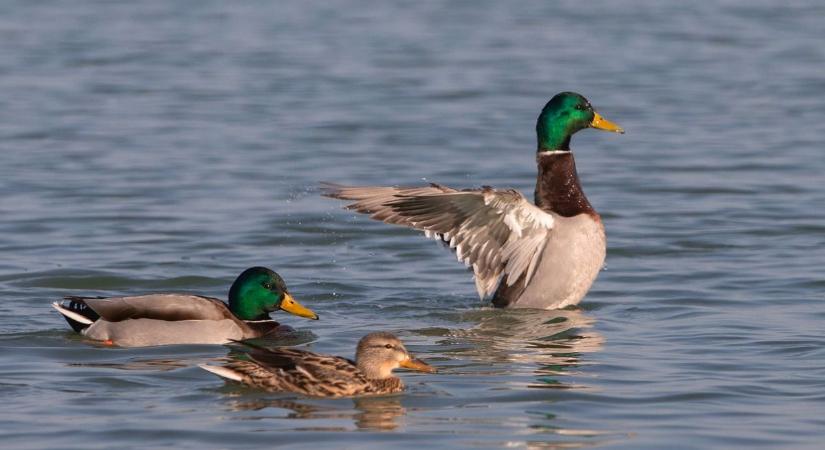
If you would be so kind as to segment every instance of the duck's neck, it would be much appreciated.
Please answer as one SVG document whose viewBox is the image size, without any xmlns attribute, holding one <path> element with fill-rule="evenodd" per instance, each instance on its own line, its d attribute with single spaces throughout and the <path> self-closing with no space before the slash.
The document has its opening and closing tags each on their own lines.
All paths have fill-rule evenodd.
<svg viewBox="0 0 825 450">
<path fill-rule="evenodd" d="M 241 320 L 250 321 L 254 321 L 271 320 L 269 313 L 259 305 L 255 303 L 247 301 L 246 302 L 242 301 L 230 293 L 229 302 L 229 308 L 232 313 Z"/>
<path fill-rule="evenodd" d="M 571 217 L 584 213 L 598 218 L 598 215 L 590 204 L 581 188 L 572 151 L 539 151 L 537 155 L 538 175 L 535 193 L 535 204 L 545 210 L 554 212 L 564 217 Z"/>
<path fill-rule="evenodd" d="M 366 378 L 376 380 L 392 378 L 392 371 L 394 367 L 391 362 L 378 362 L 366 361 L 362 358 L 359 358 L 356 364 L 357 368 L 364 374 Z"/>
</svg>

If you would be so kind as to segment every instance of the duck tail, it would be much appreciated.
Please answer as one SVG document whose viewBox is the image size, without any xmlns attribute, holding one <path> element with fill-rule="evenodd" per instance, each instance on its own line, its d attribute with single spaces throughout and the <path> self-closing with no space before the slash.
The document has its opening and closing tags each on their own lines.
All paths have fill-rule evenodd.
<svg viewBox="0 0 825 450">
<path fill-rule="evenodd" d="M 60 312 L 75 332 L 80 332 L 99 319 L 99 315 L 94 311 L 79 297 L 67 297 L 68 303 L 53 302 L 52 305 L 58 312 Z"/>
<path fill-rule="evenodd" d="M 227 367 L 221 366 L 216 366 L 204 364 L 200 364 L 199 367 L 220 377 L 231 380 L 241 382 L 243 378 L 241 374 Z"/>
</svg>

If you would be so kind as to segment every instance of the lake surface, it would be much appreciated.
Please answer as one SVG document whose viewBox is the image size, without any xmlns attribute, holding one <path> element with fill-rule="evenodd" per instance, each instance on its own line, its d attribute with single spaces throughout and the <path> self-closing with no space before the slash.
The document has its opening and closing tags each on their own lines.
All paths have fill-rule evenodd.
<svg viewBox="0 0 825 450">
<path fill-rule="evenodd" d="M 825 45 L 825 4 L 818 0 L 783 2 L 732 0 L 697 4 L 635 0 L 626 2 L 332 2 L 311 6 L 303 2 L 3 2 L 0 6 L 0 430 L 4 448 L 423 448 L 820 448 L 825 434 Z M 341 209 L 340 202 L 318 197 L 319 180 L 358 184 L 418 184 L 434 181 L 457 187 L 488 185 L 518 188 L 531 197 L 535 176 L 535 119 L 546 100 L 563 89 L 581 92 L 604 116 L 627 129 L 625 136 L 586 130 L 572 139 L 584 188 L 606 224 L 609 250 L 605 269 L 579 308 L 565 311 L 494 310 L 478 300 L 470 275 L 447 251 L 406 229 L 379 224 Z M 278 314 L 298 331 L 291 344 L 350 357 L 360 336 L 375 329 L 397 332 L 416 355 L 442 370 L 436 375 L 401 373 L 410 389 L 403 395 L 363 399 L 321 400 L 266 393 L 229 384 L 196 367 L 228 355 L 223 346 L 175 346 L 139 349 L 100 348 L 73 334 L 49 304 L 64 295 L 120 295 L 162 291 L 187 291 L 223 297 L 236 274 L 252 265 L 268 265 L 283 275 L 295 297 L 320 314 L 318 323 Z"/>
</svg>

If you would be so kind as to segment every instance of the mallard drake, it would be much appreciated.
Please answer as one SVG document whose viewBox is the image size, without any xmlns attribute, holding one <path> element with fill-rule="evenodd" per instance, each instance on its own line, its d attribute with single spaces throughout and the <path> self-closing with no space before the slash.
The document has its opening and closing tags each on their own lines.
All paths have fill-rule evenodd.
<svg viewBox="0 0 825 450">
<path fill-rule="evenodd" d="M 132 347 L 173 344 L 223 344 L 231 341 L 261 337 L 281 329 L 281 325 L 270 318 L 269 313 L 279 309 L 301 317 L 317 320 L 317 315 L 297 302 L 289 293 L 283 280 L 276 272 L 264 267 L 252 267 L 240 274 L 229 289 L 229 305 L 218 299 L 191 294 L 172 294 L 164 293 L 112 298 L 71 296 L 65 297 L 64 302 L 54 302 L 52 306 L 61 313 L 74 330 L 89 338 L 111 345 Z"/>
<path fill-rule="evenodd" d="M 272 392 L 293 392 L 314 397 L 343 397 L 388 394 L 403 391 L 405 387 L 401 379 L 392 375 L 392 370 L 399 367 L 425 372 L 435 372 L 434 368 L 412 357 L 398 338 L 388 332 L 374 332 L 363 337 L 358 343 L 355 361 L 338 356 L 324 355 L 298 349 L 280 348 L 271 349 L 248 343 L 241 343 L 252 349 L 246 356 L 250 360 L 235 360 L 223 366 L 204 365 L 200 367 L 221 377 Z"/>
<path fill-rule="evenodd" d="M 322 196 L 356 201 L 346 207 L 360 213 L 371 214 L 371 218 L 424 231 L 426 235 L 447 243 L 455 252 L 458 259 L 473 269 L 477 292 L 482 299 L 491 297 L 494 306 L 554 309 L 576 304 L 584 297 L 603 265 L 606 251 L 606 237 L 601 219 L 582 191 L 570 145 L 571 136 L 582 129 L 591 128 L 623 133 L 623 129 L 599 115 L 581 94 L 564 92 L 554 96 L 545 106 L 538 118 L 536 127 L 538 142 L 537 160 L 538 174 L 535 192 L 535 204 L 531 204 L 520 192 L 512 189 L 499 190 L 488 187 L 458 190 L 434 183 L 426 187 L 353 187 L 324 183 Z"/>
</svg>

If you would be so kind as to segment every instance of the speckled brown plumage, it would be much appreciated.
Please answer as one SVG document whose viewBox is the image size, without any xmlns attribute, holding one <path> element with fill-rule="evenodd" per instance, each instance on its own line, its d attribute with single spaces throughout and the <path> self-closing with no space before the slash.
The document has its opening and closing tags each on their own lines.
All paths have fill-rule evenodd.
<svg viewBox="0 0 825 450">
<path fill-rule="evenodd" d="M 405 387 L 401 379 L 392 375 L 391 370 L 400 366 L 420 371 L 435 372 L 433 368 L 411 357 L 401 342 L 390 333 L 377 332 L 366 335 L 359 343 L 356 357 L 358 362 L 336 356 L 319 354 L 303 350 L 284 348 L 267 348 L 246 342 L 238 343 L 250 348 L 249 352 L 221 366 L 202 365 L 201 367 L 222 377 L 272 392 L 292 392 L 315 397 L 345 397 L 388 394 L 404 391 Z"/>
<path fill-rule="evenodd" d="M 242 375 L 241 383 L 272 392 L 294 392 L 309 396 L 324 397 L 341 397 L 388 394 L 404 391 L 404 385 L 400 378 L 394 377 L 383 379 L 368 379 L 360 372 L 352 361 L 339 357 L 315 354 L 311 352 L 291 349 L 273 350 L 273 358 L 283 357 L 286 362 L 285 366 L 274 366 L 260 361 L 261 353 L 257 351 L 250 361 L 236 360 L 224 366 Z"/>
</svg>

